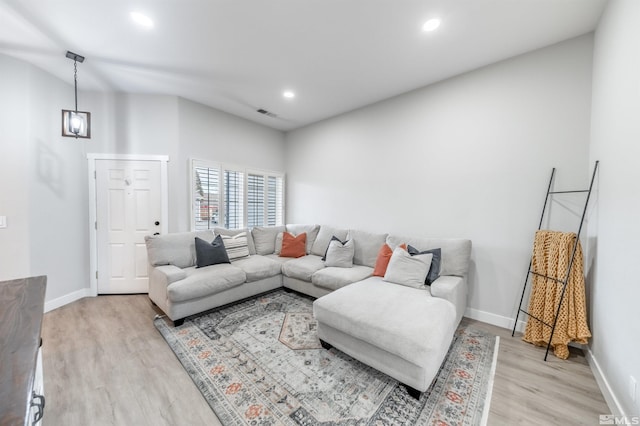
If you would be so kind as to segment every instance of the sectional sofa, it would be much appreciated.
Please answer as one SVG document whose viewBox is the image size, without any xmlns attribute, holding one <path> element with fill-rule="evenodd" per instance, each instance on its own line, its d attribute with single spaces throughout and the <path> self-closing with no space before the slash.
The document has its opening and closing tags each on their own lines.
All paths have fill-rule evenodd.
<svg viewBox="0 0 640 426">
<path fill-rule="evenodd" d="M 325 225 L 287 225 L 237 230 L 216 228 L 212 231 L 187 232 L 146 237 L 149 265 L 149 297 L 176 325 L 180 325 L 185 317 L 271 290 L 282 287 L 315 297 L 314 314 L 318 322 L 318 336 L 326 347 L 332 346 L 403 382 L 414 396 L 427 389 L 445 356 L 456 328 L 466 309 L 467 281 L 470 259 L 471 241 L 463 239 L 428 239 L 368 232 L 352 229 L 343 229 Z M 386 244 L 391 251 L 402 245 L 429 252 L 439 248 L 439 272 L 429 286 L 411 287 L 390 282 L 382 276 L 373 276 L 381 248 Z M 195 237 L 210 242 L 218 235 L 228 239 L 237 237 L 242 233 L 246 236 L 248 255 L 227 263 L 196 268 Z M 353 253 L 352 264 L 348 267 L 327 266 L 324 257 L 332 240 L 351 241 Z M 293 235 L 307 234 L 303 256 L 294 258 L 280 256 L 283 232 Z"/>
</svg>

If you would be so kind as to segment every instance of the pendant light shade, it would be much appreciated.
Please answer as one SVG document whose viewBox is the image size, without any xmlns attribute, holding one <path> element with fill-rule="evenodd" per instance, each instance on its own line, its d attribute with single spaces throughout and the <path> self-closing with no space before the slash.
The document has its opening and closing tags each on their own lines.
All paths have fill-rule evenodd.
<svg viewBox="0 0 640 426">
<path fill-rule="evenodd" d="M 77 62 L 81 63 L 86 59 L 82 56 L 69 51 L 66 52 L 66 57 L 74 61 L 74 86 L 75 106 L 75 110 L 62 110 L 62 136 L 80 138 L 91 138 L 90 117 L 90 113 L 85 111 L 78 111 L 77 90 Z"/>
</svg>

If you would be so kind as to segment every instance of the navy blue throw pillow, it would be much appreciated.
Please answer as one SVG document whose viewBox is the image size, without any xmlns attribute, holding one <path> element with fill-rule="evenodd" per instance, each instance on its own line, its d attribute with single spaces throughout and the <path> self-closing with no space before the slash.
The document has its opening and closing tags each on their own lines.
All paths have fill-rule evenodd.
<svg viewBox="0 0 640 426">
<path fill-rule="evenodd" d="M 425 285 L 429 285 L 438 278 L 440 273 L 441 257 L 441 248 L 432 249 L 424 251 L 420 251 L 409 244 L 407 249 L 410 255 L 425 254 L 433 254 L 431 265 L 425 281 Z"/>
<path fill-rule="evenodd" d="M 229 258 L 222 239 L 221 235 L 217 235 L 214 240 L 210 243 L 198 237 L 195 237 L 196 259 L 196 267 L 198 268 L 217 264 L 230 263 Z"/>
</svg>

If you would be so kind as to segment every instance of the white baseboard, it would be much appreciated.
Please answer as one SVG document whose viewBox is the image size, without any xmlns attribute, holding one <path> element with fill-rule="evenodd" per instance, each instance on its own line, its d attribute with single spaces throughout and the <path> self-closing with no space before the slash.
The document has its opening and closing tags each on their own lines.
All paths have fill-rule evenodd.
<svg viewBox="0 0 640 426">
<path fill-rule="evenodd" d="M 472 308 L 467 308 L 465 312 L 464 316 L 472 319 L 480 321 L 510 330 L 513 330 L 514 319 L 509 317 L 502 316 L 484 311 L 477 310 Z M 518 326 L 516 327 L 516 331 L 523 332 L 527 323 L 521 317 L 518 321 Z"/>
<path fill-rule="evenodd" d="M 87 288 L 84 288 L 65 295 L 52 300 L 45 303 L 44 308 L 45 313 L 63 306 L 83 298 L 92 296 L 91 289 Z"/>
<path fill-rule="evenodd" d="M 599 387 L 612 414 L 626 418 L 627 418 L 623 408 L 608 382 L 599 365 L 597 360 L 589 347 L 585 345 L 583 349 L 587 361 Z"/>
</svg>

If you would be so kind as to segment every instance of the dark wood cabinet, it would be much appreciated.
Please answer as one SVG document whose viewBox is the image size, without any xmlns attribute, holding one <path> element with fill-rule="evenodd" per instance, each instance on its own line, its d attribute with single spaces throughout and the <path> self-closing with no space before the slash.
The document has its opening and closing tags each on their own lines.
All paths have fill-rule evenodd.
<svg viewBox="0 0 640 426">
<path fill-rule="evenodd" d="M 42 387 L 42 367 L 40 350 L 41 342 L 41 333 L 46 285 L 46 275 L 0 282 L 0 425 L 27 425 L 38 424 L 33 421 L 43 417 L 44 410 L 44 397 Z"/>
</svg>

